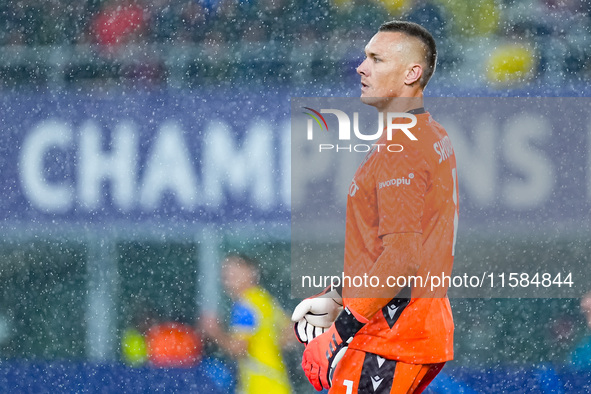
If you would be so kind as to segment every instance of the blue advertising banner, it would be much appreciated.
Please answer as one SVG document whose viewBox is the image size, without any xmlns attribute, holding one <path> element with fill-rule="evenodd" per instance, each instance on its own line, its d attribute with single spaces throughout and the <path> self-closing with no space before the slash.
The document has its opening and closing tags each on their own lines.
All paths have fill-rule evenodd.
<svg viewBox="0 0 591 394">
<path fill-rule="evenodd" d="M 0 97 L 0 139 L 1 143 L 0 216 L 5 222 L 34 222 L 61 221 L 72 223 L 107 222 L 114 220 L 139 221 L 148 219 L 158 221 L 233 221 L 288 220 L 289 204 L 289 146 L 288 102 L 285 97 L 270 92 L 262 97 L 246 93 L 230 95 L 230 91 L 214 91 L 199 93 L 146 93 L 58 94 L 48 93 L 37 95 L 5 94 Z"/>
<path fill-rule="evenodd" d="M 427 100 L 427 104 L 434 118 L 445 127 L 451 138 L 456 156 L 460 189 L 460 204 L 461 220 L 469 227 L 477 229 L 507 227 L 524 231 L 589 230 L 591 207 L 591 101 L 587 98 L 452 98 Z"/>
<path fill-rule="evenodd" d="M 62 221 L 72 223 L 149 220 L 191 222 L 273 221 L 288 222 L 293 203 L 304 204 L 310 186 L 336 167 L 340 169 L 335 179 L 342 180 L 342 186 L 326 189 L 325 201 L 343 202 L 356 162 L 342 153 L 336 166 L 315 165 L 301 149 L 292 163 L 292 135 L 288 92 L 251 93 L 212 88 L 198 92 L 74 93 L 6 94 L 0 95 L 0 160 L 2 171 L 0 178 L 0 217 L 5 223 Z M 591 198 L 591 133 L 588 98 L 427 98 L 426 107 L 450 134 L 458 165 L 460 196 L 460 229 L 552 225 L 578 229 L 587 228 Z M 335 116 L 325 115 L 330 127 L 334 129 Z M 294 165 L 315 167 L 313 171 L 294 169 Z"/>
</svg>

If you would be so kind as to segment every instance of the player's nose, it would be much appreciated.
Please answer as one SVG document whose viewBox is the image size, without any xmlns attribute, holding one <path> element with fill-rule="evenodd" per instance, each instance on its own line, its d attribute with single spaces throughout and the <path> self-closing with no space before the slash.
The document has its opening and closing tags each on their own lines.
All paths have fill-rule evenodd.
<svg viewBox="0 0 591 394">
<path fill-rule="evenodd" d="M 366 76 L 367 74 L 367 70 L 366 63 L 367 59 L 365 59 L 356 69 L 357 73 L 360 75 Z"/>
</svg>

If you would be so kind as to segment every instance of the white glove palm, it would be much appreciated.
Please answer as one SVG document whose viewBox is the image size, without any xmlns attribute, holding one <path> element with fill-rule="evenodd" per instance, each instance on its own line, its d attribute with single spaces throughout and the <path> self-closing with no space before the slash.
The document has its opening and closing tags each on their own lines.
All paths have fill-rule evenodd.
<svg viewBox="0 0 591 394">
<path fill-rule="evenodd" d="M 293 313 L 291 318 L 294 323 L 294 330 L 297 338 L 301 343 L 308 344 L 311 340 L 325 332 L 332 324 L 342 310 L 342 299 L 335 290 L 303 300 L 297 305 Z"/>
</svg>

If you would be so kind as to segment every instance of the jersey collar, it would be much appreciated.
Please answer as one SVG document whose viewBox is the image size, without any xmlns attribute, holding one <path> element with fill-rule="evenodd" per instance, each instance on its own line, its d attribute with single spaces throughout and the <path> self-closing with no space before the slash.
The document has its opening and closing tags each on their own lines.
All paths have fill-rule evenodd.
<svg viewBox="0 0 591 394">
<path fill-rule="evenodd" d="M 420 107 L 418 108 L 412 109 L 406 112 L 414 115 L 426 113 L 426 111 L 424 107 Z"/>
</svg>

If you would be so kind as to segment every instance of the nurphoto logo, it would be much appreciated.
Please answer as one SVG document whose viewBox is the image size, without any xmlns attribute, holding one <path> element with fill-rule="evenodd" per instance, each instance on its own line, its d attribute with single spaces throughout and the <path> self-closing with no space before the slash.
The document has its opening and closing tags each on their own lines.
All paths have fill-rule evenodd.
<svg viewBox="0 0 591 394">
<path fill-rule="evenodd" d="M 320 129 L 330 133 L 327 121 L 322 114 L 331 114 L 336 116 L 338 123 L 338 141 L 350 141 L 352 137 L 351 128 L 355 138 L 364 141 L 376 141 L 380 139 L 385 131 L 387 140 L 391 142 L 394 130 L 400 130 L 412 141 L 418 140 L 409 129 L 413 128 L 417 123 L 417 119 L 415 115 L 410 113 L 392 112 L 384 113 L 378 111 L 378 128 L 376 132 L 372 134 L 365 134 L 360 131 L 359 122 L 359 112 L 353 112 L 353 127 L 351 127 L 351 121 L 349 115 L 343 111 L 336 109 L 321 109 L 318 111 L 309 107 L 302 107 L 308 111 L 303 113 L 310 117 L 307 122 L 307 140 L 314 140 L 314 123 L 316 123 Z M 404 149 L 402 145 L 398 144 L 339 144 L 319 143 L 319 152 L 328 151 L 368 152 L 373 149 L 382 149 L 392 152 L 400 152 Z M 398 123 L 401 119 L 407 119 L 411 122 Z M 384 120 L 386 120 L 387 127 L 384 126 Z"/>
</svg>

